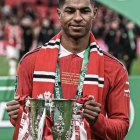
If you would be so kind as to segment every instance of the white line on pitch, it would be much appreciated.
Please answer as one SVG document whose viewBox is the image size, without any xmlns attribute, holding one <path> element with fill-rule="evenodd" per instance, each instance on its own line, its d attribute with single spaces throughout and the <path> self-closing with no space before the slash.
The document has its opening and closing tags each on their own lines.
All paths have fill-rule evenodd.
<svg viewBox="0 0 140 140">
<path fill-rule="evenodd" d="M 4 87 L 0 87 L 0 91 L 8 91 L 15 90 L 15 87 L 14 86 L 8 87 L 4 86 L 6 87 L 2 86 Z"/>
</svg>

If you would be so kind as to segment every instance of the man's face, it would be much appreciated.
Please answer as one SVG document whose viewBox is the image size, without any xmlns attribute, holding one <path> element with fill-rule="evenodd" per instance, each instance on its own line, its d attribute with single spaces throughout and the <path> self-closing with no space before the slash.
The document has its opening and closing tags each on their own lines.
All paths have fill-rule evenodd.
<svg viewBox="0 0 140 140">
<path fill-rule="evenodd" d="M 90 0 L 65 0 L 65 2 L 63 6 L 59 9 L 58 10 L 59 17 L 62 29 L 63 32 L 69 37 L 71 37 L 75 39 L 81 38 L 88 34 L 92 26 L 92 21 L 94 18 L 96 14 L 97 9 L 94 10 L 93 5 L 94 4 L 91 4 Z"/>
</svg>

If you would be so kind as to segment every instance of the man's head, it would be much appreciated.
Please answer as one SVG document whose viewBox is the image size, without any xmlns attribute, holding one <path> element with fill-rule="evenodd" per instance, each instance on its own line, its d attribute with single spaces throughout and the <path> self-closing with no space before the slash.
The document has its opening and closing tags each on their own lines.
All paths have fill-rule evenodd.
<svg viewBox="0 0 140 140">
<path fill-rule="evenodd" d="M 65 2 L 65 0 L 58 0 L 59 8 L 63 6 Z M 94 4 L 95 6 L 95 1 L 97 0 L 90 0 L 91 4 Z"/>
<path fill-rule="evenodd" d="M 61 26 L 63 33 L 69 37 L 75 38 L 76 39 L 81 38 L 89 34 L 90 30 L 92 26 L 92 23 L 95 17 L 97 12 L 97 7 L 96 9 L 95 4 L 93 0 L 59 0 L 59 4 L 58 15 L 60 20 Z"/>
</svg>

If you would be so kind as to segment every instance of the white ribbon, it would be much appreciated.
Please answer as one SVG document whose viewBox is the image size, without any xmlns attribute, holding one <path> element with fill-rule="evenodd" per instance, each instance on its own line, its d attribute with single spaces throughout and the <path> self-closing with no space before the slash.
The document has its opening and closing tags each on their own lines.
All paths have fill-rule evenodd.
<svg viewBox="0 0 140 140">
<path fill-rule="evenodd" d="M 43 114 L 40 120 L 38 127 L 38 140 L 42 140 L 42 137 L 45 123 L 46 113 L 46 108 L 44 108 Z"/>
<path fill-rule="evenodd" d="M 18 140 L 23 140 L 24 139 L 28 140 L 33 140 L 31 138 L 29 139 L 29 128 L 28 130 L 29 125 L 29 121 L 28 112 L 27 115 L 24 111 L 22 114 L 22 118 L 21 119 L 20 124 L 22 127 L 23 128 L 19 128 Z"/>
<path fill-rule="evenodd" d="M 80 140 L 87 140 L 87 133 L 84 127 L 84 122 L 82 122 L 80 126 Z"/>
<path fill-rule="evenodd" d="M 87 133 L 84 127 L 84 121 L 83 123 L 82 119 L 80 115 L 74 115 L 73 118 L 74 118 L 73 122 L 74 120 L 73 125 L 73 132 L 71 140 L 87 140 Z"/>
</svg>

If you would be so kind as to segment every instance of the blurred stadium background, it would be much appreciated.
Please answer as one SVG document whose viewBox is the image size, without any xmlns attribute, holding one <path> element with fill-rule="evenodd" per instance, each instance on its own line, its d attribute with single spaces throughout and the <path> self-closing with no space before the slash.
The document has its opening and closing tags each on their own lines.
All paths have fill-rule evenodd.
<svg viewBox="0 0 140 140">
<path fill-rule="evenodd" d="M 10 124 L 8 116 L 5 109 L 7 101 L 13 99 L 14 94 L 15 78 L 15 74 L 10 73 L 10 60 L 7 54 L 7 50 L 9 41 L 12 37 L 10 33 L 15 25 L 19 28 L 15 33 L 21 32 L 13 40 L 19 39 L 15 43 L 18 50 L 19 56 L 17 62 L 21 59 L 24 54 L 31 50 L 36 48 L 42 44 L 46 42 L 55 34 L 60 30 L 60 25 L 57 16 L 56 10 L 57 4 L 57 0 L 0 0 L 0 140 L 12 140 L 13 128 Z M 129 73 L 130 86 L 131 92 L 131 112 L 130 116 L 131 120 L 129 133 L 124 140 L 137 140 L 140 136 L 139 130 L 140 118 L 139 110 L 140 104 L 139 100 L 140 96 L 139 91 L 140 93 L 140 25 L 139 6 L 140 2 L 137 0 L 98 0 L 98 4 L 99 8 L 97 17 L 93 24 L 92 30 L 98 42 L 104 51 L 107 51 L 119 59 L 126 67 Z"/>
</svg>

